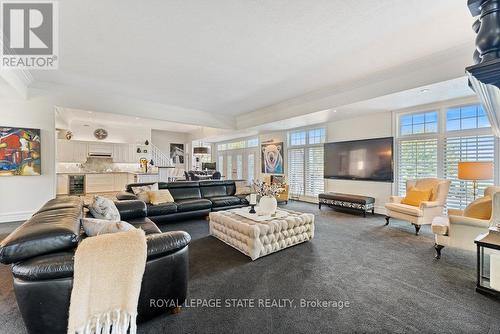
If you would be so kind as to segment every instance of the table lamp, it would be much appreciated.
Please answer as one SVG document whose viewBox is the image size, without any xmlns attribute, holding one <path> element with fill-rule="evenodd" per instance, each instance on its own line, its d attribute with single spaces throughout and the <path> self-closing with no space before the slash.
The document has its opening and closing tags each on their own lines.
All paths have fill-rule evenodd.
<svg viewBox="0 0 500 334">
<path fill-rule="evenodd" d="M 489 180 L 493 179 L 494 170 L 493 166 L 493 162 L 489 161 L 482 162 L 458 162 L 458 179 L 462 180 L 473 181 L 473 195 L 475 201 L 477 192 L 477 181 L 482 180 Z"/>
</svg>

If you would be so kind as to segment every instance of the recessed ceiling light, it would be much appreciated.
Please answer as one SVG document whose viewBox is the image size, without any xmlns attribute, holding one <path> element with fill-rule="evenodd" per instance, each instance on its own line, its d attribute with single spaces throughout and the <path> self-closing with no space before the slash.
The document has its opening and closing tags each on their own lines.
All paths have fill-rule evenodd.
<svg viewBox="0 0 500 334">
<path fill-rule="evenodd" d="M 425 88 L 420 90 L 420 94 L 424 94 L 430 92 L 430 89 Z"/>
<path fill-rule="evenodd" d="M 338 112 L 336 111 L 338 110 L 333 110 L 334 113 Z"/>
<path fill-rule="evenodd" d="M 139 117 L 135 117 L 136 121 L 137 120 L 141 119 Z"/>
<path fill-rule="evenodd" d="M 88 114 L 92 114 L 93 112 L 92 111 L 88 111 Z"/>
</svg>

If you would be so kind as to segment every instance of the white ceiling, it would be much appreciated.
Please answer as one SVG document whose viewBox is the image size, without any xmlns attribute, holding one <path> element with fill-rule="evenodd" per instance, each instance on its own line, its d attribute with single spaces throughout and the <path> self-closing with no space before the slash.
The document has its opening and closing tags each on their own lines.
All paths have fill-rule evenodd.
<svg viewBox="0 0 500 334">
<path fill-rule="evenodd" d="M 440 52 L 473 41 L 474 36 L 470 26 L 473 21 L 464 2 L 453 0 L 353 0 L 275 0 L 271 1 L 197 0 L 144 1 L 116 0 L 84 1 L 66 0 L 60 2 L 60 69 L 56 71 L 33 71 L 35 83 L 48 83 L 110 93 L 232 117 L 239 115 L 329 86 L 342 85 Z"/>
<path fill-rule="evenodd" d="M 467 97 L 475 95 L 474 91 L 468 86 L 468 81 L 465 76 L 455 79 L 415 88 L 355 103 L 337 108 L 343 114 L 349 113 L 349 114 L 358 112 L 363 113 L 381 111 L 405 109 L 411 107 Z"/>
<path fill-rule="evenodd" d="M 55 116 L 56 128 L 62 128 L 71 127 L 72 122 L 84 125 L 87 124 L 96 127 L 103 127 L 108 126 L 121 127 L 119 126 L 128 127 L 132 126 L 149 129 L 185 133 L 193 132 L 201 128 L 199 126 L 179 123 L 139 117 L 135 117 L 116 114 L 66 108 L 57 107 Z"/>
</svg>

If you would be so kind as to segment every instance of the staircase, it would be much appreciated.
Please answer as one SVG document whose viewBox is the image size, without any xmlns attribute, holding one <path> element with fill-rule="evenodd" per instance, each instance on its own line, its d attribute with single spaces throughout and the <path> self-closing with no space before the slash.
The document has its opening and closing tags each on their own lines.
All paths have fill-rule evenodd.
<svg viewBox="0 0 500 334">
<path fill-rule="evenodd" d="M 151 153 L 151 159 L 154 163 L 154 166 L 167 167 L 173 166 L 171 162 L 171 161 L 170 157 L 165 154 L 156 146 L 152 144 L 150 145 Z"/>
</svg>

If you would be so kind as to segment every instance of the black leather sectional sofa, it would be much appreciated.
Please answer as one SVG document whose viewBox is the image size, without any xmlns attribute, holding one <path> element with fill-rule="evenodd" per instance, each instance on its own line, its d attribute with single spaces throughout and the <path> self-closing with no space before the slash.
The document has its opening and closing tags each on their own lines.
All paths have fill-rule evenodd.
<svg viewBox="0 0 500 334">
<path fill-rule="evenodd" d="M 66 197 L 51 200 L 47 203 L 27 221 L 0 243 L 0 262 L 11 265 L 17 302 L 28 332 L 34 334 L 51 334 L 66 333 L 71 293 L 73 282 L 73 255 L 80 241 L 86 237 L 81 228 L 80 219 L 84 213 L 82 201 L 77 197 Z M 144 202 L 135 200 L 116 202 L 122 219 L 145 231 L 147 236 L 147 261 L 140 294 L 138 309 L 138 320 L 141 321 L 166 312 L 165 308 L 155 308 L 150 306 L 150 299 L 175 300 L 179 306 L 186 299 L 188 274 L 188 245 L 191 237 L 184 231 L 162 233 L 154 223 L 146 217 L 148 211 Z"/>
<path fill-rule="evenodd" d="M 174 199 L 175 203 L 167 203 L 159 205 L 153 205 L 147 204 L 147 217 L 157 223 L 163 223 L 176 220 L 196 218 L 206 216 L 212 211 L 217 211 L 247 206 L 248 202 L 243 195 L 239 196 L 235 195 L 236 191 L 236 186 L 234 181 L 201 181 L 173 182 L 169 183 L 161 182 L 158 183 L 159 189 L 168 189 Z M 120 193 L 116 196 L 118 200 L 137 200 L 137 197 L 133 194 L 132 187 L 150 185 L 154 183 L 135 183 L 127 185 L 126 191 Z"/>
</svg>

